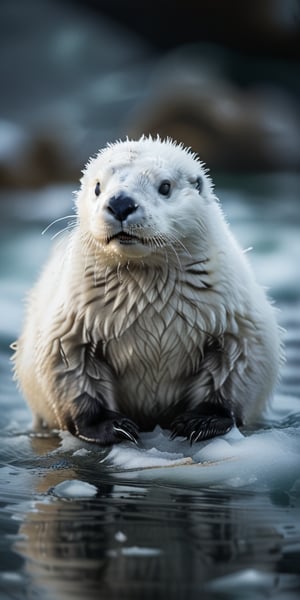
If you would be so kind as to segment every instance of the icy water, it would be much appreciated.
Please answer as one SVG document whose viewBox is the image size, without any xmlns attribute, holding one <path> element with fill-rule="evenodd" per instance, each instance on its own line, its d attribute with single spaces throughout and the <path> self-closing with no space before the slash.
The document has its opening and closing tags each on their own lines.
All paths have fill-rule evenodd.
<svg viewBox="0 0 300 600">
<path fill-rule="evenodd" d="M 222 600 L 273 598 L 277 600 L 296 600 L 300 593 L 300 237 L 299 176 L 260 176 L 219 181 L 217 191 L 233 229 L 244 248 L 253 247 L 250 258 L 260 281 L 268 287 L 280 310 L 279 319 L 285 330 L 287 360 L 273 405 L 264 424 L 243 432 L 234 431 L 224 437 L 192 447 L 180 440 L 171 443 L 161 430 L 143 436 L 139 449 L 125 443 L 108 452 L 75 440 L 67 434 L 43 438 L 29 436 L 30 414 L 11 378 L 9 345 L 20 332 L 24 295 L 37 275 L 51 245 L 51 231 L 41 237 L 41 232 L 51 220 L 70 213 L 72 200 L 70 186 L 54 187 L 30 193 L 1 193 L 1 293 L 0 297 L 1 353 L 0 400 L 1 404 L 0 473 L 1 528 L 0 555 L 0 596 L 2 600 L 46 599 L 137 599 L 164 598 Z"/>
</svg>

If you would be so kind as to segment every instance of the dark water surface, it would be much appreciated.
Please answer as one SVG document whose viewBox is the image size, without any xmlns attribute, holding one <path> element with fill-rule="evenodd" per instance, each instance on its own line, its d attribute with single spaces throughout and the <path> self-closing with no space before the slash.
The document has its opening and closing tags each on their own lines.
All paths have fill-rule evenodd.
<svg viewBox="0 0 300 600">
<path fill-rule="evenodd" d="M 9 345 L 20 332 L 24 295 L 36 277 L 49 250 L 51 233 L 42 237 L 40 233 L 51 220 L 71 212 L 71 190 L 69 186 L 54 187 L 31 193 L 1 193 L 1 216 L 0 379 L 1 424 L 0 463 L 1 540 L 0 545 L 0 597 L 4 599 L 126 599 L 147 598 L 256 599 L 271 597 L 277 600 L 296 600 L 300 594 L 300 400 L 300 240 L 299 176 L 260 176 L 220 182 L 218 192 L 234 231 L 244 247 L 254 246 L 251 258 L 259 280 L 267 286 L 281 311 L 278 319 L 286 329 L 287 360 L 275 399 L 275 409 L 262 430 L 246 432 L 248 446 L 253 453 L 250 466 L 254 473 L 245 486 L 242 482 L 243 460 L 238 458 L 224 481 L 214 480 L 213 466 L 209 464 L 205 467 L 210 479 L 198 477 L 199 469 L 191 481 L 165 476 L 162 468 L 159 477 L 146 478 L 141 470 L 129 471 L 108 461 L 101 462 L 108 452 L 92 446 L 74 445 L 60 437 L 38 438 L 29 436 L 30 413 L 12 381 L 9 360 Z M 265 464 L 266 485 L 257 476 L 258 468 Z M 255 447 L 257 439 L 263 440 L 268 451 L 268 462 L 260 446 Z"/>
</svg>

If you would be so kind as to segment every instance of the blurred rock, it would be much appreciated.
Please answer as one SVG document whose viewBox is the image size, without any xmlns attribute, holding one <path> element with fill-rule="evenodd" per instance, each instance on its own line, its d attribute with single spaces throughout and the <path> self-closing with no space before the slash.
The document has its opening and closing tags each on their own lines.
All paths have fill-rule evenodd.
<svg viewBox="0 0 300 600">
<path fill-rule="evenodd" d="M 145 0 L 142 11 L 137 3 L 118 0 L 90 0 L 95 12 L 82 0 L 28 0 L 17 4 L 8 0 L 0 0 L 0 38 L 1 42 L 0 187 L 35 187 L 58 181 L 78 181 L 81 170 L 87 159 L 107 143 L 121 136 L 149 133 L 171 136 L 193 147 L 210 167 L 229 170 L 297 169 L 299 165 L 299 77 L 295 36 L 299 28 L 295 1 L 256 0 L 246 4 L 231 0 L 194 1 L 180 2 Z M 195 39 L 198 43 L 183 45 L 165 56 L 160 49 Z"/>
<path fill-rule="evenodd" d="M 151 91 L 146 100 L 138 106 L 126 128 L 132 137 L 148 134 L 174 138 L 193 148 L 211 168 L 230 171 L 297 170 L 300 166 L 300 123 L 298 106 L 293 96 L 285 90 L 270 84 L 257 84 L 242 88 L 232 81 L 224 79 L 224 74 L 215 69 L 195 68 L 190 62 L 182 63 L 174 61 L 172 57 L 162 63 L 157 76 L 152 82 Z"/>
<path fill-rule="evenodd" d="M 61 138 L 59 133 L 52 134 L 40 132 L 34 136 L 33 132 L 27 132 L 22 127 L 8 121 L 0 120 L 0 186 L 8 188 L 38 187 L 54 181 L 59 182 L 69 180 L 78 176 L 81 166 L 72 158 L 71 149 L 67 145 L 66 140 Z"/>
<path fill-rule="evenodd" d="M 0 135 L 0 186 L 39 186 L 49 182 L 74 179 L 78 180 L 82 168 L 87 159 L 109 140 L 113 141 L 120 133 L 120 124 L 130 105 L 141 93 L 146 75 L 142 65 L 151 57 L 151 50 L 143 40 L 102 16 L 95 19 L 84 7 L 74 6 L 60 0 L 28 0 L 16 4 L 10 0 L 0 0 L 0 35 L 1 53 L 0 70 L 1 92 Z"/>
</svg>

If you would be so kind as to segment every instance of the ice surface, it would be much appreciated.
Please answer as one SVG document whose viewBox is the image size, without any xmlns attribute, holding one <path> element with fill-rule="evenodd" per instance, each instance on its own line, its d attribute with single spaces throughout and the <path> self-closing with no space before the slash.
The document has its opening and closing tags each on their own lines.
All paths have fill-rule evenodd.
<svg viewBox="0 0 300 600">
<path fill-rule="evenodd" d="M 85 448 L 79 448 L 79 449 L 73 452 L 73 456 L 85 456 L 91 453 L 91 450 L 89 450 Z"/>
<path fill-rule="evenodd" d="M 121 553 L 123 555 L 129 557 L 142 557 L 157 556 L 161 554 L 162 552 L 160 549 L 156 548 L 152 548 L 136 546 L 131 546 L 133 547 L 126 547 L 122 548 Z"/>
<path fill-rule="evenodd" d="M 115 535 L 115 540 L 119 542 L 120 543 L 125 543 L 123 542 L 127 541 L 127 537 L 122 531 L 118 531 Z"/>
<path fill-rule="evenodd" d="M 141 434 L 141 446 L 133 446 L 127 443 L 113 446 L 108 456 L 103 460 L 111 462 L 121 468 L 126 469 L 139 469 L 177 465 L 193 461 L 190 457 L 185 455 L 186 449 L 181 450 L 180 443 L 168 443 L 169 434 L 158 427 L 150 434 Z M 172 444 L 172 448 L 168 449 Z"/>
<path fill-rule="evenodd" d="M 141 434 L 139 447 L 127 442 L 114 446 L 102 461 L 108 464 L 118 477 L 125 477 L 130 471 L 130 476 L 140 479 L 167 481 L 195 486 L 210 485 L 240 488 L 244 487 L 262 490 L 284 486 L 289 490 L 300 477 L 300 449 L 299 430 L 294 427 L 276 428 L 270 427 L 251 433 L 243 434 L 236 428 L 224 436 L 192 445 L 182 437 L 171 441 L 168 432 L 157 427 L 153 432 Z M 287 404 L 281 412 L 281 417 L 291 413 L 292 407 Z"/>
<path fill-rule="evenodd" d="M 54 487 L 52 491 L 55 496 L 66 498 L 83 498 L 92 497 L 97 494 L 97 487 L 93 485 L 83 481 L 74 479 L 72 480 L 66 480 L 60 483 Z"/>
<path fill-rule="evenodd" d="M 269 590 L 271 585 L 276 581 L 277 574 L 272 574 L 254 569 L 246 569 L 232 575 L 227 575 L 214 580 L 209 586 L 212 589 L 217 591 L 220 590 L 229 592 L 233 589 L 239 588 L 241 592 L 258 591 L 264 591 Z"/>
<path fill-rule="evenodd" d="M 208 485 L 235 488 L 249 488 L 257 490 L 267 490 L 277 488 L 291 489 L 300 479 L 300 447 L 298 415 L 298 398 L 278 396 L 268 414 L 265 426 L 254 431 L 242 432 L 235 427 L 226 435 L 192 445 L 184 438 L 170 439 L 170 433 L 157 426 L 152 432 L 141 433 L 138 445 L 126 442 L 115 445 L 108 449 L 85 443 L 75 438 L 67 432 L 61 432 L 61 447 L 54 452 L 70 452 L 80 460 L 85 460 L 87 453 L 98 456 L 99 469 L 101 463 L 118 478 L 160 481 L 192 486 L 204 486 Z"/>
</svg>

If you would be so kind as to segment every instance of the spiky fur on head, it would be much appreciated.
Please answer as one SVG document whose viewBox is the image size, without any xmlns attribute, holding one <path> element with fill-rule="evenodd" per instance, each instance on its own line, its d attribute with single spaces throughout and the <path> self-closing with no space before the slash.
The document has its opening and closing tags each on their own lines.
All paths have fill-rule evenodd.
<svg viewBox="0 0 300 600">
<path fill-rule="evenodd" d="M 91 236 L 107 255 L 117 255 L 118 260 L 146 256 L 160 247 L 164 247 L 185 244 L 186 233 L 188 229 L 190 244 L 195 236 L 199 245 L 199 232 L 206 227 L 207 206 L 215 201 L 212 183 L 203 164 L 195 153 L 169 138 L 162 140 L 158 136 L 155 138 L 142 136 L 139 140 L 125 140 L 109 144 L 88 162 L 83 172 L 82 185 L 77 200 L 78 212 L 82 226 Z M 138 211 L 129 217 L 122 227 L 123 231 L 140 239 L 141 243 L 132 244 L 130 248 L 120 245 L 116 240 L 110 241 L 118 233 L 119 223 L 112 219 L 107 209 L 110 198 L 121 193 L 132 197 L 139 207 Z M 171 189 L 169 197 L 162 197 L 159 192 L 159 187 L 162 181 L 170 181 Z M 99 197 L 95 197 L 95 189 L 98 184 L 100 191 Z M 199 192 L 199 181 L 201 181 L 201 189 Z"/>
</svg>

